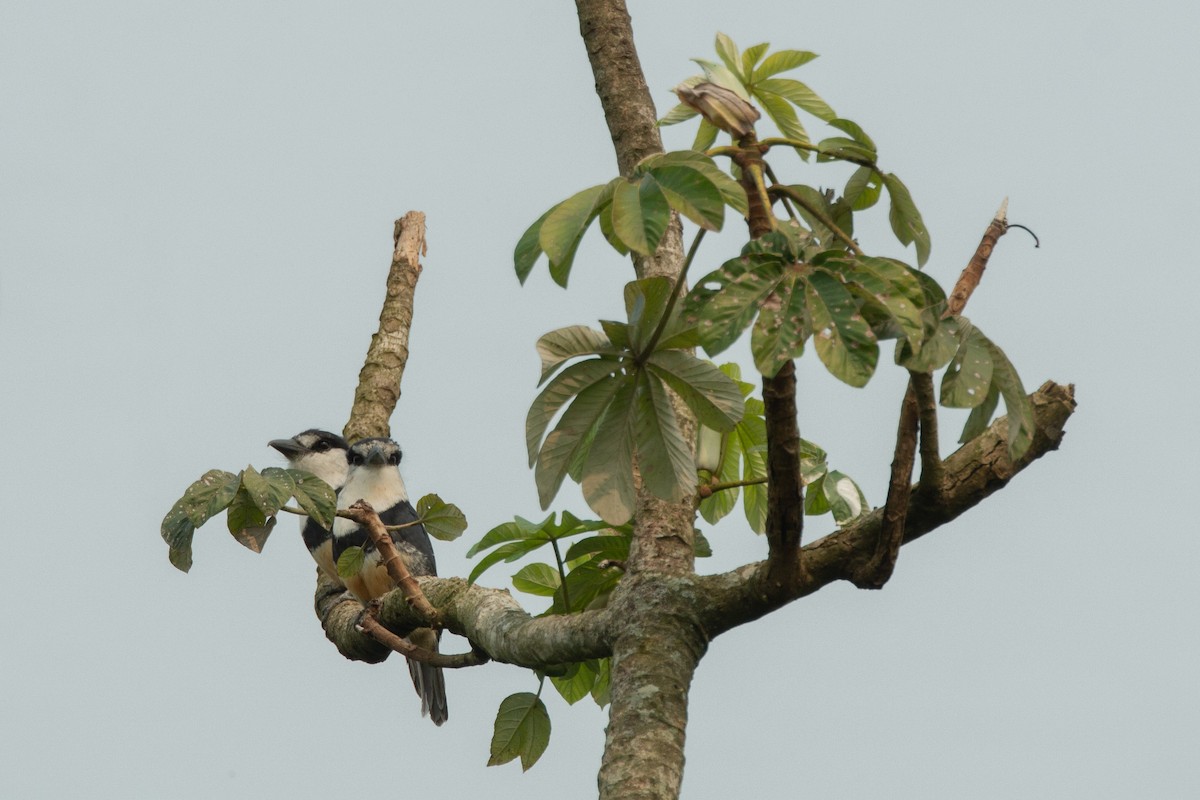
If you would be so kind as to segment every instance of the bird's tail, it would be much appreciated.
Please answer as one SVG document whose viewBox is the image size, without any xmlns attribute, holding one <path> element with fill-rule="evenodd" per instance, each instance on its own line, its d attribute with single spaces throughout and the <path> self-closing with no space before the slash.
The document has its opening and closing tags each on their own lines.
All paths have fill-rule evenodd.
<svg viewBox="0 0 1200 800">
<path fill-rule="evenodd" d="M 408 660 L 408 668 L 416 691 L 421 700 L 421 715 L 427 715 L 438 727 L 448 719 L 448 708 L 443 673 L 443 669 L 413 660 Z M 431 629 L 423 628 L 412 631 L 407 638 L 413 644 L 434 652 L 438 651 L 438 635 Z"/>
</svg>

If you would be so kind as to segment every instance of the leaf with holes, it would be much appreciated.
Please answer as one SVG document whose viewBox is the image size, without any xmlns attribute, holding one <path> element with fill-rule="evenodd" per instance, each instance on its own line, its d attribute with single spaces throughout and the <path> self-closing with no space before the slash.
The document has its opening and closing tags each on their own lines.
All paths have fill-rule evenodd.
<svg viewBox="0 0 1200 800">
<path fill-rule="evenodd" d="M 747 255 L 727 261 L 717 270 L 700 279 L 685 299 L 683 312 L 688 321 L 698 326 L 703 347 L 710 356 L 718 354 L 733 344 L 758 313 L 760 306 L 784 278 L 784 264 L 778 255 L 765 253 Z"/>
<path fill-rule="evenodd" d="M 987 341 L 965 317 L 957 320 L 958 351 L 943 376 L 940 393 L 940 403 L 946 407 L 973 408 L 985 402 L 992 381 L 993 365 L 992 354 Z"/>
<path fill-rule="evenodd" d="M 813 327 L 805 293 L 806 284 L 801 270 L 794 265 L 786 269 L 783 279 L 774 287 L 774 293 L 761 305 L 758 318 L 753 327 L 750 345 L 756 368 L 766 377 L 774 377 L 785 364 L 803 354 L 805 342 L 812 334 Z"/>
<path fill-rule="evenodd" d="M 293 494 L 299 506 L 311 518 L 327 530 L 331 529 L 335 518 L 337 497 L 334 489 L 316 476 L 302 470 L 288 469 L 287 472 L 292 479 L 294 487 Z"/>
<path fill-rule="evenodd" d="M 879 347 L 871 330 L 859 312 L 853 298 L 845 286 L 829 273 L 819 269 L 809 274 L 805 283 L 806 304 L 811 322 L 813 342 L 819 358 L 833 375 L 851 386 L 860 387 L 866 384 L 872 375 L 878 362 Z"/>
</svg>

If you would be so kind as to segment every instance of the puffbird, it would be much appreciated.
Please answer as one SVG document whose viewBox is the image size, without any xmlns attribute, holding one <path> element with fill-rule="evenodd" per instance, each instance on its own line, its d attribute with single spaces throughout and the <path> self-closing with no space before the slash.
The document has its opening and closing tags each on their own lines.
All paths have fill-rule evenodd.
<svg viewBox="0 0 1200 800">
<path fill-rule="evenodd" d="M 286 457 L 291 468 L 307 471 L 323 481 L 336 491 L 345 483 L 349 467 L 347 456 L 349 446 L 344 438 L 331 432 L 314 428 L 302 432 L 289 439 L 277 439 L 269 442 L 269 446 L 277 450 Z M 307 548 L 322 571 L 339 585 L 344 584 L 336 571 L 336 561 L 332 554 L 332 533 L 313 519 L 305 517 L 301 521 L 302 537 Z"/>
<path fill-rule="evenodd" d="M 354 443 L 346 454 L 351 469 L 339 494 L 338 509 L 346 509 L 359 500 L 369 502 L 386 526 L 415 522 L 419 518 L 409 499 L 405 484 L 399 470 L 402 452 L 398 444 L 389 438 L 367 438 Z M 386 594 L 394 586 L 366 530 L 350 519 L 337 517 L 332 530 L 332 557 L 334 565 L 348 547 L 358 546 L 364 550 L 364 558 L 358 574 L 344 578 L 347 588 L 365 604 Z M 436 563 L 429 536 L 423 526 L 419 523 L 388 532 L 391 539 L 411 575 L 436 575 Z M 422 704 L 421 712 L 439 726 L 449 717 L 442 669 L 409 659 L 409 671 Z M 428 628 L 417 628 L 406 636 L 411 643 L 432 652 L 437 652 L 439 634 Z"/>
</svg>

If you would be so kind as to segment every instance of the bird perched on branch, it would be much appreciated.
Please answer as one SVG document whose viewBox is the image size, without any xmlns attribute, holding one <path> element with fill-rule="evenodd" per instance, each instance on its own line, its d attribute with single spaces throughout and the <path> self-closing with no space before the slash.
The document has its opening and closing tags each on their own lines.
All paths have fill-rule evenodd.
<svg viewBox="0 0 1200 800">
<path fill-rule="evenodd" d="M 411 575 L 436 575 L 436 565 L 430 539 L 409 499 L 399 468 L 402 452 L 398 444 L 389 438 L 367 438 L 354 443 L 347 454 L 350 470 L 339 494 L 338 509 L 346 509 L 359 500 L 370 503 L 386 527 L 414 523 L 388 533 Z M 347 588 L 365 604 L 382 596 L 395 587 L 366 530 L 351 520 L 339 517 L 334 521 L 332 557 L 334 564 L 347 549 L 355 546 L 363 549 L 365 556 L 358 574 L 344 578 Z M 442 669 L 409 659 L 408 666 L 415 688 L 422 701 L 422 714 L 426 714 L 439 726 L 449 718 Z M 438 651 L 438 634 L 428 627 L 411 631 L 407 637 L 411 643 L 433 652 Z"/>
<path fill-rule="evenodd" d="M 345 483 L 349 467 L 347 456 L 349 445 L 343 437 L 330 432 L 314 428 L 302 432 L 289 439 L 277 439 L 269 442 L 269 446 L 277 450 L 286 457 L 291 468 L 307 471 L 323 481 L 336 491 Z M 336 562 L 332 554 L 332 533 L 313 519 L 305 517 L 301 521 L 302 536 L 306 546 L 323 573 L 340 585 L 342 581 L 336 570 Z"/>
</svg>

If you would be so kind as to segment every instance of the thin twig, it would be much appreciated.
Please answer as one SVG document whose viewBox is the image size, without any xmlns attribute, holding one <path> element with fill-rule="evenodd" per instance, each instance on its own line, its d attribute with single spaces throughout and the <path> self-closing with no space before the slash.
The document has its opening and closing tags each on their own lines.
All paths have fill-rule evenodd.
<svg viewBox="0 0 1200 800">
<path fill-rule="evenodd" d="M 640 355 L 640 359 L 643 360 L 653 353 L 670 319 L 685 282 L 686 277 L 700 244 L 704 237 L 706 229 L 700 228 L 687 254 L 686 259 L 677 277 L 666 306 L 649 341 Z"/>
<path fill-rule="evenodd" d="M 768 191 L 772 194 L 788 197 L 814 216 L 824 225 L 856 255 L 860 256 L 865 255 L 854 240 L 845 232 L 826 214 L 811 203 L 799 193 L 787 186 L 778 184 L 773 184 Z"/>
<path fill-rule="evenodd" d="M 716 493 L 721 491 L 755 485 L 760 485 L 769 482 L 765 477 L 724 483 L 706 484 L 698 485 L 698 494 L 703 498 L 709 497 Z"/>
<path fill-rule="evenodd" d="M 375 639 L 387 647 L 411 660 L 443 668 L 455 669 L 482 665 L 490 661 L 490 657 L 481 650 L 476 649 L 462 654 L 444 654 L 414 645 L 406 639 L 395 634 L 382 625 L 370 612 L 363 615 L 358 625 L 359 630 Z"/>
<path fill-rule="evenodd" d="M 347 509 L 345 515 L 339 510 L 339 515 L 353 520 L 366 530 L 377 550 L 390 578 L 401 591 L 407 602 L 433 626 L 440 627 L 438 612 L 428 601 L 416 580 L 410 573 L 378 515 L 366 500 L 358 500 Z"/>
<path fill-rule="evenodd" d="M 798 217 L 788 197 L 784 196 L 781 201 L 790 219 L 795 222 L 799 222 Z M 770 180 L 773 185 L 781 185 L 769 164 L 764 161 L 764 170 L 766 175 Z"/>
</svg>

